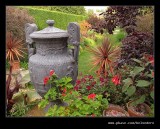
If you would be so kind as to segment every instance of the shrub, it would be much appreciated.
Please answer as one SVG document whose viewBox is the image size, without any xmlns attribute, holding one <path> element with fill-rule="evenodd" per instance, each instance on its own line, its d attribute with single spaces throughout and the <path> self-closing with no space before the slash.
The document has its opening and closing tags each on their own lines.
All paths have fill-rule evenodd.
<svg viewBox="0 0 160 129">
<path fill-rule="evenodd" d="M 34 8 L 49 10 L 52 11 L 56 11 L 72 14 L 81 15 L 85 15 L 86 14 L 84 6 L 30 6 Z"/>
<path fill-rule="evenodd" d="M 18 38 L 19 39 L 21 39 L 24 43 L 25 41 L 25 36 L 24 27 L 26 23 L 34 23 L 34 19 L 33 17 L 29 15 L 28 11 L 26 9 L 22 9 L 12 6 L 7 6 L 6 9 L 6 28 L 7 32 L 12 32 L 14 36 Z"/>
<path fill-rule="evenodd" d="M 95 15 L 90 15 L 88 19 L 87 20 L 88 23 L 91 24 L 91 28 L 97 32 L 98 33 L 103 33 L 103 27 L 105 23 L 105 20 L 103 18 L 99 18 Z"/>
<path fill-rule="evenodd" d="M 140 59 L 143 55 L 144 53 L 153 55 L 153 35 L 149 33 L 135 32 L 129 35 L 124 39 L 123 38 L 122 42 L 121 57 L 118 64 L 120 67 L 121 65 L 126 63 L 131 65 L 132 63 L 132 65 L 136 64 L 130 59 L 133 58 Z"/>
<path fill-rule="evenodd" d="M 100 14 L 101 16 L 102 14 L 105 20 L 105 25 L 104 23 L 103 28 L 108 30 L 109 34 L 113 34 L 114 29 L 118 26 L 122 28 L 126 28 L 125 29 L 128 34 L 134 31 L 135 26 L 136 26 L 135 22 L 136 20 L 136 16 L 139 14 L 138 9 L 142 7 L 140 6 L 110 6 L 106 11 Z"/>
<path fill-rule="evenodd" d="M 150 14 L 147 14 L 143 16 L 137 16 L 137 20 L 136 24 L 137 24 L 136 30 L 138 31 L 145 32 L 153 33 L 154 31 L 154 17 L 153 13 L 148 13 Z"/>
<path fill-rule="evenodd" d="M 137 100 L 135 102 L 135 104 L 137 104 L 145 102 L 149 104 L 150 106 L 153 102 L 154 98 L 154 70 L 153 72 L 154 66 L 154 59 L 152 55 L 143 54 L 145 55 L 140 59 L 138 60 L 134 58 L 132 60 L 136 63 L 135 66 L 128 65 L 124 65 L 123 70 L 122 68 L 120 72 L 123 74 L 123 81 L 122 92 L 126 94 L 127 95 L 125 99 L 133 100 Z"/>
<path fill-rule="evenodd" d="M 90 28 L 91 30 L 91 25 L 85 20 L 84 20 L 79 23 L 80 27 L 81 38 L 83 36 L 87 37 L 87 33 Z"/>
<path fill-rule="evenodd" d="M 47 27 L 46 20 L 51 19 L 55 21 L 55 25 L 54 26 L 58 28 L 66 30 L 69 22 L 78 22 L 86 19 L 86 17 L 85 16 L 70 14 L 61 12 L 53 11 L 46 10 L 42 9 L 38 9 L 29 7 L 21 7 L 19 8 L 24 8 L 28 10 L 30 14 L 31 15 L 35 18 L 35 22 L 39 29 L 45 29 L 43 28 Z"/>
</svg>

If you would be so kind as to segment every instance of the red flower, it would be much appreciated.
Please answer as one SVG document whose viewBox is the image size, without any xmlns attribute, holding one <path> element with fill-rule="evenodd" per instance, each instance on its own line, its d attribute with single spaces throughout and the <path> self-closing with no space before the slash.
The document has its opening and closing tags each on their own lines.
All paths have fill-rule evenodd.
<svg viewBox="0 0 160 129">
<path fill-rule="evenodd" d="M 84 78 L 81 79 L 82 82 L 86 82 L 86 79 Z"/>
<path fill-rule="evenodd" d="M 154 57 L 151 55 L 145 54 L 144 56 L 152 65 L 153 67 L 154 63 Z"/>
<path fill-rule="evenodd" d="M 96 82 L 97 81 L 92 82 L 91 86 L 92 85 L 93 87 L 96 83 Z"/>
<path fill-rule="evenodd" d="M 54 73 L 54 70 L 50 70 L 50 75 L 51 77 Z"/>
<path fill-rule="evenodd" d="M 100 77 L 100 82 L 104 82 L 104 78 Z"/>
<path fill-rule="evenodd" d="M 65 92 L 67 91 L 65 87 L 63 90 L 63 93 L 67 93 Z"/>
<path fill-rule="evenodd" d="M 82 82 L 79 80 L 77 80 L 76 83 L 78 85 Z"/>
<path fill-rule="evenodd" d="M 87 90 L 90 90 L 91 88 L 91 86 L 87 86 Z"/>
<path fill-rule="evenodd" d="M 154 72 L 152 70 L 152 75 L 154 78 Z"/>
<path fill-rule="evenodd" d="M 48 83 L 49 79 L 48 75 L 47 77 L 43 78 L 45 79 L 43 80 L 45 85 Z"/>
<path fill-rule="evenodd" d="M 89 79 L 93 79 L 93 76 L 91 75 L 88 76 Z"/>
<path fill-rule="evenodd" d="M 152 55 L 151 54 L 148 58 L 149 61 L 152 65 L 153 67 L 154 63 L 154 59 Z"/>
<path fill-rule="evenodd" d="M 62 96 L 66 96 L 66 94 L 62 93 Z"/>
<path fill-rule="evenodd" d="M 70 91 L 70 94 L 72 94 L 72 91 Z"/>
<path fill-rule="evenodd" d="M 120 77 L 117 75 L 116 75 L 112 78 L 112 82 L 116 85 L 121 84 L 120 81 Z"/>
<path fill-rule="evenodd" d="M 94 99 L 96 95 L 96 94 L 93 93 L 93 94 L 88 95 L 88 99 Z"/>
<path fill-rule="evenodd" d="M 77 85 L 76 87 L 75 85 L 74 90 L 78 91 L 79 87 Z"/>
<path fill-rule="evenodd" d="M 90 115 L 93 117 L 95 117 L 95 114 Z"/>
</svg>

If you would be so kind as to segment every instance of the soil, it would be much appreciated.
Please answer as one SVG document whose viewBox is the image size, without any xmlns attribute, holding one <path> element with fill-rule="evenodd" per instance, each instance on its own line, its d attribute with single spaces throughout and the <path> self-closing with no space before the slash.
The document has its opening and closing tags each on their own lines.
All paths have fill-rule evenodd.
<svg viewBox="0 0 160 129">
<path fill-rule="evenodd" d="M 116 117 L 123 117 L 127 115 L 123 113 L 115 110 L 109 110 L 105 112 L 106 117 L 107 116 Z"/>
<path fill-rule="evenodd" d="M 26 117 L 38 117 L 36 116 L 40 117 L 44 117 L 45 116 L 45 112 L 37 107 L 39 106 L 37 105 L 31 109 L 26 115 Z"/>
<path fill-rule="evenodd" d="M 132 110 L 138 114 L 142 115 L 146 115 L 148 113 L 144 105 L 139 104 L 139 105 L 131 107 L 130 106 L 131 110 Z"/>
</svg>

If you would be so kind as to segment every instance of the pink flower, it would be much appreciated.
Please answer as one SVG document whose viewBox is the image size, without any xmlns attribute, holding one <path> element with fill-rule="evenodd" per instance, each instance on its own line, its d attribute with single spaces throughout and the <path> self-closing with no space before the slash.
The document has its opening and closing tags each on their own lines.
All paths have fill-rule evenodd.
<svg viewBox="0 0 160 129">
<path fill-rule="evenodd" d="M 112 82 L 116 85 L 122 84 L 120 82 L 120 77 L 117 75 L 116 75 L 112 78 Z"/>
<path fill-rule="evenodd" d="M 50 70 L 50 75 L 51 77 L 54 73 L 54 70 Z"/>
<path fill-rule="evenodd" d="M 48 83 L 49 79 L 49 78 L 50 77 L 46 76 L 43 81 L 45 85 Z"/>
<path fill-rule="evenodd" d="M 94 99 L 96 96 L 97 95 L 93 93 L 93 94 L 88 95 L 88 99 Z"/>
</svg>

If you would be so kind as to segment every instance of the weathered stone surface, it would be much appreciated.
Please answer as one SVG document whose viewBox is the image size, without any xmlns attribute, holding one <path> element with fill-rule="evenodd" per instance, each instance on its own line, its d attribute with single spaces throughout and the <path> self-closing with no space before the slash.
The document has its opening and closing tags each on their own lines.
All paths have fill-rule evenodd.
<svg viewBox="0 0 160 129">
<path fill-rule="evenodd" d="M 40 31 L 33 31 L 31 30 L 36 30 L 36 25 L 27 23 L 27 30 L 24 32 L 28 33 L 32 31 L 33 32 L 28 35 L 26 34 L 26 39 L 32 39 L 30 40 L 26 40 L 28 44 L 35 44 L 35 48 L 32 48 L 37 51 L 32 53 L 31 52 L 29 59 L 29 69 L 31 80 L 37 92 L 43 97 L 45 93 L 49 90 L 51 86 L 49 85 L 44 86 L 44 85 L 43 81 L 44 77 L 49 76 L 49 72 L 50 70 L 54 70 L 58 77 L 61 78 L 65 76 L 70 76 L 73 80 L 72 82 L 74 85 L 78 74 L 78 60 L 79 46 L 80 34 L 79 25 L 76 23 L 69 23 L 68 30 L 68 31 L 61 30 L 57 28 L 53 27 L 54 21 L 52 20 L 47 20 L 48 27 Z M 74 46 L 74 50 L 69 50 L 68 47 L 68 42 Z M 29 42 L 31 41 L 32 43 Z"/>
</svg>

